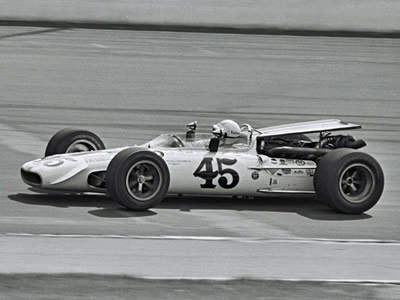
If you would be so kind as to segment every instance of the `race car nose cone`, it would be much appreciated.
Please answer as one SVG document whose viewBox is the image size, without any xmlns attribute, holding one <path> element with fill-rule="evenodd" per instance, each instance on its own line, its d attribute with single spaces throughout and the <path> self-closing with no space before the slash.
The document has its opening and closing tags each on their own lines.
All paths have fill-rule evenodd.
<svg viewBox="0 0 400 300">
<path fill-rule="evenodd" d="M 23 168 L 20 170 L 23 181 L 29 185 L 36 187 L 40 187 L 42 184 L 42 179 L 39 174 L 25 170 Z"/>
</svg>

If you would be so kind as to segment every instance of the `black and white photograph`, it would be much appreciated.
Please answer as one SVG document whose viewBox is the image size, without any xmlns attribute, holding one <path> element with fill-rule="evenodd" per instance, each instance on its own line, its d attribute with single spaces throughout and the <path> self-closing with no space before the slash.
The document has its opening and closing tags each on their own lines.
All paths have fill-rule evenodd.
<svg viewBox="0 0 400 300">
<path fill-rule="evenodd" d="M 0 299 L 158 299 L 162 300 L 277 299 L 400 299 L 400 159 L 400 0 L 86 0 L 0 0 Z"/>
</svg>

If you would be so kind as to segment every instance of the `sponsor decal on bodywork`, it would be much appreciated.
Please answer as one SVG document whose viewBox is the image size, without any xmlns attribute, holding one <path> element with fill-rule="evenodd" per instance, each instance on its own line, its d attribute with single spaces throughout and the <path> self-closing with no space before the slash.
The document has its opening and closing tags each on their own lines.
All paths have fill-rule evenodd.
<svg viewBox="0 0 400 300">
<path fill-rule="evenodd" d="M 86 157 L 84 158 L 87 163 L 91 163 L 107 161 L 111 160 L 111 156 L 107 155 L 98 155 L 100 156 L 96 156 Z"/>
<path fill-rule="evenodd" d="M 276 168 L 269 168 L 264 170 L 270 175 L 273 176 L 286 176 L 290 175 L 295 176 L 304 175 L 309 176 L 313 176 L 313 175 L 315 171 L 314 169 L 300 169 L 284 168 L 280 169 Z"/>
<path fill-rule="evenodd" d="M 270 178 L 270 179 L 269 185 L 277 185 L 278 183 L 278 179 L 276 179 Z"/>
<path fill-rule="evenodd" d="M 267 173 L 269 173 L 271 175 L 275 175 L 279 169 L 273 168 L 269 168 L 271 169 L 266 169 Z"/>
<path fill-rule="evenodd" d="M 179 159 L 175 160 L 167 159 L 166 162 L 170 165 L 177 166 L 183 164 L 192 162 L 189 160 L 185 160 Z"/>
<path fill-rule="evenodd" d="M 303 170 L 298 169 L 300 170 L 295 170 L 294 173 L 296 175 L 304 175 L 305 173 L 305 171 Z"/>
<path fill-rule="evenodd" d="M 253 180 L 255 180 L 259 179 L 259 172 L 255 171 L 254 172 L 253 171 L 251 175 Z"/>
<path fill-rule="evenodd" d="M 273 158 L 272 160 L 271 158 L 271 164 L 278 164 L 278 163 L 277 159 Z"/>
</svg>

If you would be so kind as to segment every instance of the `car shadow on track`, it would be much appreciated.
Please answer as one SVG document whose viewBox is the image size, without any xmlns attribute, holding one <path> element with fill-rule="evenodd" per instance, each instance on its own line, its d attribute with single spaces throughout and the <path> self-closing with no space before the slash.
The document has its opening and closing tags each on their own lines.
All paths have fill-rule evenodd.
<svg viewBox="0 0 400 300">
<path fill-rule="evenodd" d="M 123 218 L 144 217 L 158 214 L 150 210 L 141 212 L 139 211 L 130 211 L 123 207 L 112 201 L 110 197 L 106 195 L 78 194 L 27 194 L 20 193 L 16 194 L 8 195 L 8 199 L 21 203 L 30 205 L 47 206 L 62 208 L 78 207 L 89 208 L 98 208 L 87 212 L 97 217 L 108 218 Z"/>
<path fill-rule="evenodd" d="M 296 197 L 290 196 L 255 198 L 239 198 L 221 197 L 217 198 L 213 197 L 168 197 L 155 208 L 160 209 L 177 209 L 183 211 L 189 212 L 193 210 L 224 210 L 247 211 L 276 212 L 287 213 L 295 213 L 307 218 L 315 220 L 332 221 L 340 221 L 359 220 L 371 218 L 371 216 L 365 213 L 356 215 L 343 214 L 335 211 L 318 201 L 313 197 L 301 195 Z"/>
<path fill-rule="evenodd" d="M 371 218 L 369 214 L 350 215 L 338 213 L 319 202 L 313 197 L 308 196 L 284 197 L 244 198 L 218 197 L 182 196 L 169 196 L 154 208 L 159 211 L 164 209 L 173 210 L 178 210 L 184 212 L 189 212 L 197 210 L 255 211 L 266 212 L 294 213 L 313 220 L 330 221 L 338 221 L 361 220 Z M 61 208 L 78 207 L 97 208 L 87 212 L 93 215 L 102 218 L 125 218 L 144 217 L 157 215 L 157 212 L 151 209 L 143 212 L 127 210 L 111 200 L 110 196 L 104 195 L 80 194 L 60 194 L 56 195 L 48 194 L 26 194 L 20 193 L 7 196 L 9 199 L 23 204 L 49 206 Z"/>
</svg>

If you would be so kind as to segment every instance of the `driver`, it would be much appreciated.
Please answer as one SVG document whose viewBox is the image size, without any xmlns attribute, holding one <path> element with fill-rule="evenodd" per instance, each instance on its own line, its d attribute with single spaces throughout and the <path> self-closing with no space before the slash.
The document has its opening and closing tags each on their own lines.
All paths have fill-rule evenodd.
<svg viewBox="0 0 400 300">
<path fill-rule="evenodd" d="M 217 136 L 220 137 L 220 144 L 221 146 L 234 144 L 238 142 L 241 136 L 241 131 L 240 127 L 235 121 L 231 120 L 224 120 L 212 126 L 214 127 L 213 128 L 212 133 Z"/>
<path fill-rule="evenodd" d="M 240 146 L 247 145 L 247 139 L 248 139 L 247 135 L 243 136 L 240 126 L 235 121 L 231 120 L 224 120 L 214 125 L 213 124 L 212 132 L 215 136 L 219 138 L 219 146 L 227 147 L 230 148 L 236 146 L 234 145 Z M 209 138 L 205 139 L 201 139 L 190 143 L 190 147 L 208 147 L 210 142 Z M 243 138 L 245 138 L 246 141 L 243 145 Z"/>
</svg>

